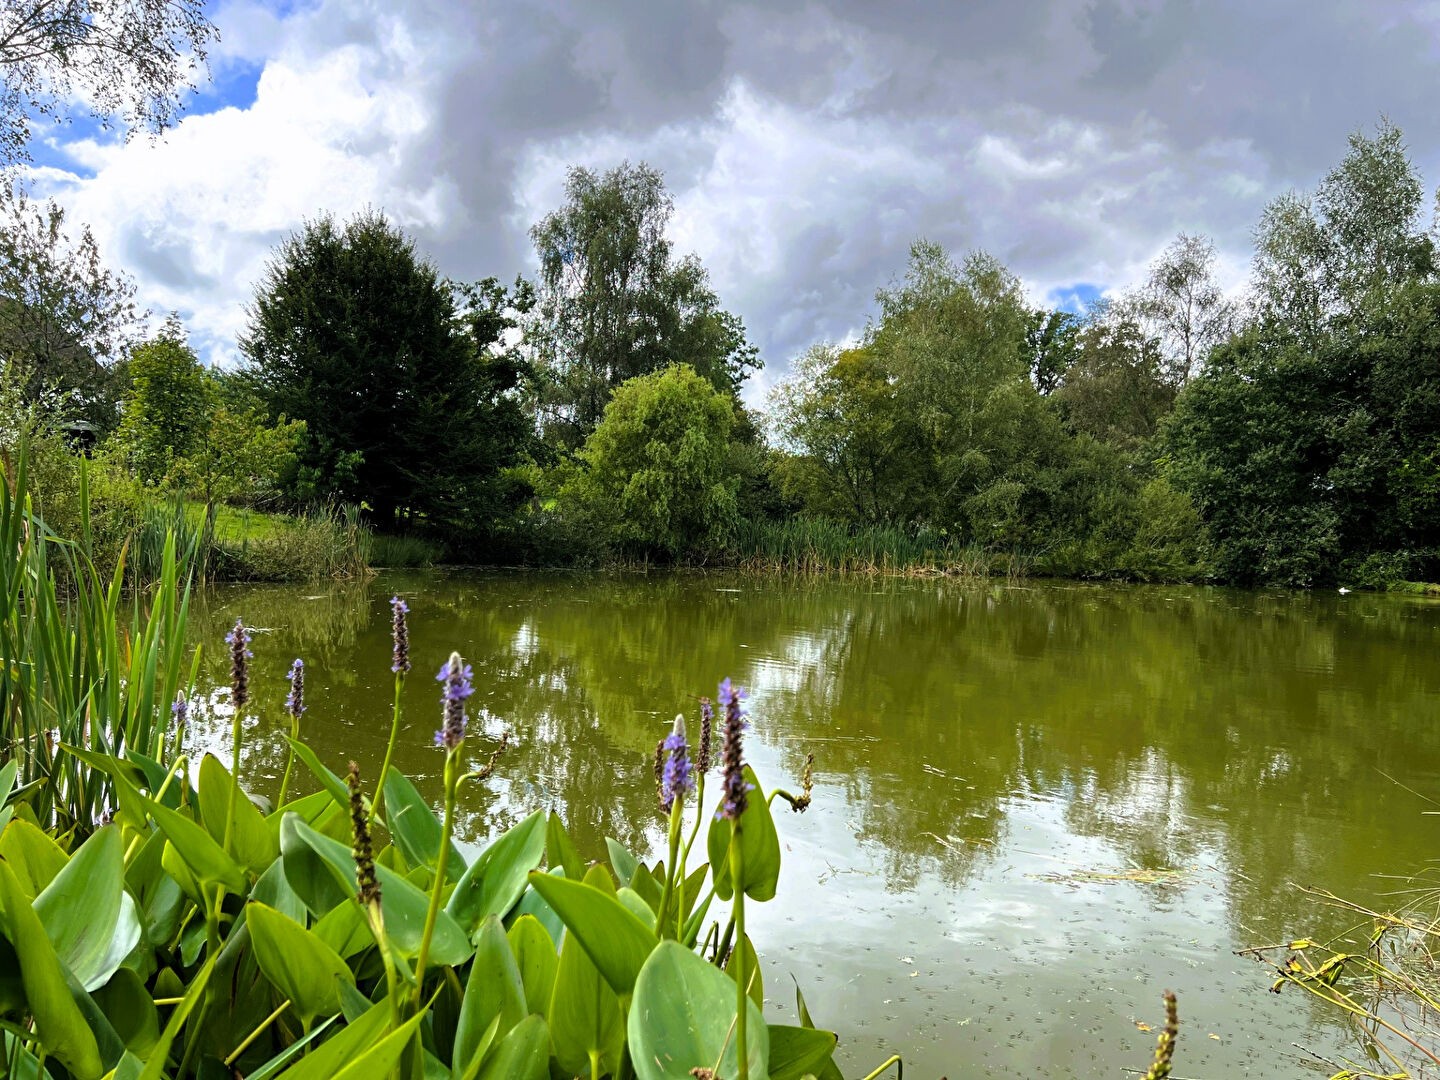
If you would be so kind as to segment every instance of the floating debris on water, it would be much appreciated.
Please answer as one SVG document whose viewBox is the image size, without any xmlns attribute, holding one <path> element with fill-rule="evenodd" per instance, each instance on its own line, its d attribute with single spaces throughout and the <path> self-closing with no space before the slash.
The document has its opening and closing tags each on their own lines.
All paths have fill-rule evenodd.
<svg viewBox="0 0 1440 1080">
<path fill-rule="evenodd" d="M 1122 882 L 1138 884 L 1180 886 L 1191 884 L 1198 868 L 1132 868 L 1120 870 L 1079 869 L 1065 872 L 1056 871 L 1027 874 L 1029 878 L 1075 887 L 1081 884 L 1109 884 Z"/>
</svg>

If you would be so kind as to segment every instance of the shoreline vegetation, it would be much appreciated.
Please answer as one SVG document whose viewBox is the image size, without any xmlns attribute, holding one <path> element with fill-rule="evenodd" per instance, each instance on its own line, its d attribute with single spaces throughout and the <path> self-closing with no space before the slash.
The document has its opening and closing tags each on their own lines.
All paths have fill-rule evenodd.
<svg viewBox="0 0 1440 1080">
<path fill-rule="evenodd" d="M 139 522 L 115 550 L 126 549 L 132 581 L 149 583 L 161 573 L 165 542 L 172 531 L 181 549 L 192 551 L 197 583 L 310 583 L 366 577 L 379 570 L 468 568 L 502 570 L 723 570 L 757 575 L 1090 581 L 1169 584 L 1217 584 L 1213 575 L 1197 573 L 1153 576 L 1120 571 L 1077 574 L 1065 553 L 996 551 L 923 532 L 914 534 L 888 526 L 856 527 L 822 519 L 794 518 L 778 522 L 743 522 L 723 550 L 702 558 L 655 561 L 617 556 L 577 565 L 573 562 L 499 564 L 450 560 L 443 545 L 419 536 L 394 536 L 370 532 L 354 507 L 328 508 L 291 515 L 220 506 L 209 509 L 173 498 L 168 504 L 151 504 L 139 513 Z M 1385 580 L 1357 585 L 1357 590 L 1440 598 L 1440 582 Z M 110 569 L 104 552 L 95 552 L 99 568 Z"/>
<path fill-rule="evenodd" d="M 723 308 L 703 265 L 666 239 L 675 207 L 660 172 L 644 163 L 568 171 L 562 203 L 534 225 L 535 280 L 461 282 L 445 278 L 402 230 L 376 210 L 343 221 L 322 213 L 278 244 L 255 290 L 235 369 L 203 365 L 176 317 L 153 332 L 129 303 L 129 283 L 101 266 L 92 238 L 68 242 L 60 208 L 0 199 L 0 277 L 28 281 L 33 302 L 64 341 L 0 335 L 0 449 L 29 443 L 37 509 L 59 532 L 75 535 L 83 456 L 97 565 L 114 565 L 127 541 L 139 576 L 157 567 L 167 514 L 184 543 L 196 533 L 201 580 L 300 581 L 365 574 L 371 566 L 729 566 L 750 572 L 1064 579 L 1386 590 L 1433 597 L 1440 562 L 1440 235 L 1426 224 L 1424 189 L 1399 130 L 1383 119 L 1373 133 L 1360 132 L 1313 192 L 1279 196 L 1258 222 L 1250 279 L 1242 291 L 1219 288 L 1215 245 L 1181 233 L 1138 281 L 1076 311 L 1034 305 L 1018 276 L 985 251 L 956 256 L 921 238 L 851 342 L 814 342 L 758 403 L 744 391 L 762 361 L 740 318 Z M 112 333 L 95 340 L 85 313 L 103 300 Z M 82 249 L 95 280 L 73 278 Z"/>
</svg>

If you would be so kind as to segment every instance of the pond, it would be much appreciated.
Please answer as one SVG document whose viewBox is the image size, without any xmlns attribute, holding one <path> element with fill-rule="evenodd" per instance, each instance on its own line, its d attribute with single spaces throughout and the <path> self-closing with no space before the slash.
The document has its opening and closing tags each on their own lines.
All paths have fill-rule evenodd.
<svg viewBox="0 0 1440 1080">
<path fill-rule="evenodd" d="M 858 580 L 803 581 L 718 575 L 634 576 L 392 573 L 352 587 L 229 587 L 204 596 L 192 625 L 207 648 L 201 686 L 215 706 L 193 736 L 228 759 L 220 637 L 238 615 L 255 629 L 256 674 L 242 770 L 252 788 L 273 795 L 283 764 L 285 670 L 296 655 L 307 663 L 306 737 L 337 772 L 352 758 L 373 784 L 389 730 L 389 596 L 409 601 L 415 668 L 405 692 L 405 729 L 395 763 L 438 803 L 441 757 L 431 741 L 440 714 L 433 676 L 452 648 L 474 663 L 479 730 L 516 737 L 491 783 L 462 794 L 459 829 L 477 845 L 535 808 L 557 808 L 588 857 L 603 856 L 606 835 L 659 858 L 663 839 L 651 765 L 656 741 L 726 674 L 749 689 L 754 728 L 747 752 L 764 784 L 795 789 L 807 754 L 815 754 L 815 804 L 804 816 L 776 809 L 785 858 L 778 898 L 747 913 L 768 976 L 766 1009 L 793 1010 L 795 976 L 817 1021 L 842 1033 L 838 1059 L 847 1075 L 861 1075 L 898 1050 L 913 1077 L 1019 1074 L 1101 1076 L 1147 1065 L 1166 987 L 1180 994 L 1179 1076 L 1297 1076 L 1308 1068 L 1296 1043 L 1326 1055 L 1354 1050 L 1333 1018 L 1294 993 L 1269 995 L 1269 970 L 1232 950 L 1345 928 L 1348 920 L 1298 892 L 1306 884 L 1380 904 L 1434 854 L 1435 820 L 1422 816 L 1440 787 L 1440 603 L 1389 596 L 1255 593 L 1197 588 Z"/>
</svg>

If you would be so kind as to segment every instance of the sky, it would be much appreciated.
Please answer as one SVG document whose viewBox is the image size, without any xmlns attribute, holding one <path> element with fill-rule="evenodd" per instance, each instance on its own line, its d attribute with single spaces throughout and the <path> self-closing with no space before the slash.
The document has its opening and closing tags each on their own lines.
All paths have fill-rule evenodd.
<svg viewBox="0 0 1440 1080">
<path fill-rule="evenodd" d="M 753 403 L 810 343 L 856 337 L 874 312 L 873 294 L 903 272 L 910 243 L 925 236 L 957 255 L 983 247 L 1018 274 L 1034 301 L 1074 310 L 1133 282 L 1178 232 L 1205 233 L 1218 245 L 1222 283 L 1238 289 L 1249 269 L 1251 231 L 1267 201 L 1290 188 L 1309 189 L 1344 155 L 1347 135 L 1388 117 L 1401 127 L 1429 189 L 1440 180 L 1440 5 L 1423 0 L 769 0 L 753 4 L 668 0 L 231 0 L 208 8 L 222 38 L 210 57 L 213 80 L 188 100 L 186 117 L 160 141 L 120 140 L 86 122 L 37 130 L 31 191 L 59 199 L 73 221 L 90 223 L 107 261 L 135 278 L 141 302 L 158 315 L 178 311 L 203 359 L 233 364 L 247 304 L 273 247 L 315 215 L 378 208 L 410 233 L 443 274 L 462 279 L 535 273 L 529 227 L 560 204 L 567 167 L 646 161 L 662 170 L 676 205 L 669 233 L 677 252 L 699 255 L 724 306 L 740 314 L 767 367 L 745 394 Z"/>
</svg>

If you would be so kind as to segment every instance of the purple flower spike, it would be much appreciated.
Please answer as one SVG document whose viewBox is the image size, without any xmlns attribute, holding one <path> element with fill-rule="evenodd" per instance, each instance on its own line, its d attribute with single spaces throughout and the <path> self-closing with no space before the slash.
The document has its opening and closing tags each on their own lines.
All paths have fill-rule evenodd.
<svg viewBox="0 0 1440 1080">
<path fill-rule="evenodd" d="M 248 673 L 248 660 L 253 658 L 253 654 L 248 648 L 251 638 L 244 628 L 243 621 L 237 618 L 235 626 L 225 639 L 226 643 L 230 646 L 231 660 L 232 704 L 237 713 L 242 711 L 249 700 Z"/>
<path fill-rule="evenodd" d="M 182 691 L 177 691 L 176 698 L 171 707 L 172 716 L 177 727 L 183 728 L 187 724 L 189 709 L 189 702 Z"/>
<path fill-rule="evenodd" d="M 688 757 L 688 748 L 685 733 L 683 716 L 677 715 L 672 733 L 663 740 L 662 747 L 666 754 L 662 773 L 660 799 L 662 811 L 670 811 L 677 797 L 683 802 L 685 795 L 694 790 L 695 784 L 694 771 Z"/>
<path fill-rule="evenodd" d="M 464 739 L 467 720 L 464 709 L 464 700 L 474 693 L 472 668 L 465 664 L 458 652 L 454 652 L 435 678 L 442 683 L 442 727 L 436 734 L 436 744 L 451 752 L 455 751 Z"/>
<path fill-rule="evenodd" d="M 392 673 L 403 674 L 410 672 L 408 628 L 407 620 L 408 606 L 398 595 L 391 598 L 392 616 L 392 632 L 393 652 Z"/>
<path fill-rule="evenodd" d="M 290 690 L 286 698 L 284 706 L 286 711 L 297 720 L 306 710 L 303 700 L 304 696 L 304 665 L 302 660 L 297 658 L 293 663 L 289 672 Z"/>
<path fill-rule="evenodd" d="M 712 743 L 714 712 L 712 704 L 709 698 L 700 698 L 700 740 L 696 763 L 696 769 L 702 775 L 708 773 L 711 765 Z"/>
<path fill-rule="evenodd" d="M 739 820 L 747 805 L 747 794 L 750 789 L 744 778 L 742 740 L 746 724 L 746 711 L 742 703 L 746 697 L 744 689 L 733 686 L 728 677 L 720 684 L 717 698 L 724 711 L 723 740 L 722 746 L 723 792 L 720 806 L 716 813 L 716 819 Z"/>
</svg>

